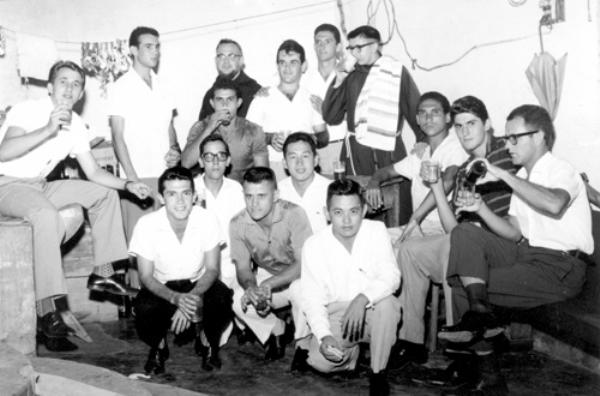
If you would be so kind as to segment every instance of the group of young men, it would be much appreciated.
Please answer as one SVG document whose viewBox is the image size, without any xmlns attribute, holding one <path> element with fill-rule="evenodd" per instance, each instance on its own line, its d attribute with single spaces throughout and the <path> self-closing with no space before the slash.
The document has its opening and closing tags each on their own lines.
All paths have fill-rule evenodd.
<svg viewBox="0 0 600 396">
<path fill-rule="evenodd" d="M 504 136 L 494 136 L 484 102 L 468 95 L 451 103 L 437 91 L 420 95 L 408 71 L 392 58 L 382 55 L 379 31 L 364 25 L 348 33 L 348 50 L 357 60 L 351 72 L 343 68 L 340 32 L 326 23 L 316 28 L 314 38 L 318 64 L 306 86 L 300 82 L 307 65 L 304 49 L 293 39 L 280 44 L 276 58 L 280 81 L 276 87 L 263 88 L 244 73 L 243 51 L 237 42 L 225 38 L 217 44 L 215 60 L 219 76 L 204 98 L 199 120 L 192 126 L 181 154 L 172 122 L 177 110 L 165 96 L 155 71 L 160 55 L 159 33 L 150 27 L 135 28 L 129 41 L 134 66 L 111 88 L 109 114 L 115 152 L 126 178 L 122 180 L 100 169 L 91 154 L 85 124 L 71 108 L 84 95 L 84 71 L 73 62 L 57 62 L 49 72 L 48 98 L 15 105 L 0 128 L 0 214 L 23 217 L 33 224 L 35 285 L 39 335 L 50 350 L 73 349 L 61 312 L 68 309 L 60 252 L 66 230 L 58 209 L 73 202 L 86 208 L 92 229 L 96 267 L 87 285 L 93 289 L 122 295 L 129 291 L 115 279 L 111 263 L 132 256 L 136 260 L 141 288 L 135 300 L 136 325 L 139 337 L 151 347 L 144 370 L 160 375 L 169 356 L 167 333 L 173 330 L 176 343 L 192 340 L 206 370 L 220 368 L 219 348 L 226 340 L 233 320 L 243 336 L 252 333 L 266 348 L 265 359 L 274 361 L 284 356 L 286 331 L 293 323 L 295 346 L 292 370 L 330 372 L 356 370 L 361 343 L 370 343 L 370 394 L 390 394 L 385 372 L 391 355 L 396 367 L 426 361 L 424 318 L 429 282 L 444 284 L 447 324 L 438 335 L 476 357 L 480 371 L 463 391 L 508 393 L 499 371 L 491 340 L 503 331 L 492 307 L 528 308 L 572 297 L 582 288 L 585 272 L 584 255 L 593 252 L 590 209 L 584 182 L 572 166 L 551 154 L 556 135 L 548 112 L 539 106 L 521 105 L 508 114 Z M 367 210 L 382 206 L 381 183 L 399 174 L 409 179 L 413 213 L 405 227 L 387 230 L 382 222 L 364 219 Z M 47 174 L 67 155 L 75 156 L 88 180 L 45 181 Z M 404 119 L 410 123 L 418 142 L 408 155 L 400 135 Z M 332 181 L 333 162 L 344 158 L 348 177 Z M 370 176 L 367 186 L 361 186 L 351 175 Z M 203 170 L 197 177 L 190 169 L 197 165 Z"/>
</svg>

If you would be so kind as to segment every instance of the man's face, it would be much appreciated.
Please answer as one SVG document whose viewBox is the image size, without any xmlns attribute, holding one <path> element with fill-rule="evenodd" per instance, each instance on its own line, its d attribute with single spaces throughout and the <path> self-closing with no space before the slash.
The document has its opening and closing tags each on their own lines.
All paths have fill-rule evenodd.
<svg viewBox="0 0 600 396">
<path fill-rule="evenodd" d="M 319 31 L 314 37 L 314 49 L 316 54 L 319 61 L 327 61 L 335 58 L 340 46 L 336 41 L 334 36 L 332 32 L 326 31 Z"/>
<path fill-rule="evenodd" d="M 263 181 L 259 183 L 254 183 L 244 182 L 243 187 L 247 212 L 254 221 L 259 221 L 261 220 L 270 214 L 273 208 L 274 204 L 278 198 L 278 194 L 272 182 L 268 181 Z"/>
<path fill-rule="evenodd" d="M 291 52 L 279 51 L 277 58 L 277 66 L 279 75 L 281 82 L 289 84 L 296 83 L 300 81 L 305 64 L 302 63 L 300 59 L 300 54 L 295 52 Z"/>
<path fill-rule="evenodd" d="M 71 108 L 83 95 L 83 86 L 84 82 L 83 79 L 79 73 L 68 68 L 63 67 L 57 71 L 54 81 L 48 83 L 48 90 L 53 103 L 56 105 L 63 104 Z"/>
<path fill-rule="evenodd" d="M 225 145 L 219 141 L 212 141 L 204 145 L 204 150 L 199 159 L 200 166 L 205 169 L 205 176 L 210 179 L 217 180 L 221 179 L 230 163 L 231 159 L 227 153 Z M 223 158 L 226 156 L 225 160 L 221 160 L 218 158 Z"/>
<path fill-rule="evenodd" d="M 357 64 L 362 65 L 368 65 L 372 64 L 377 60 L 379 56 L 378 51 L 379 47 L 379 43 L 374 39 L 368 38 L 361 36 L 359 36 L 349 40 L 348 47 L 353 48 L 349 50 L 351 54 L 356 60 Z"/>
<path fill-rule="evenodd" d="M 487 144 L 488 133 L 486 131 L 489 126 L 487 120 L 485 123 L 478 117 L 471 113 L 459 113 L 454 118 L 454 126 L 457 136 L 466 152 L 470 153 L 479 147 Z"/>
<path fill-rule="evenodd" d="M 134 58 L 134 61 L 145 67 L 154 68 L 157 66 L 160 59 L 160 45 L 159 38 L 151 34 L 141 34 L 139 37 L 137 46 L 129 47 Z"/>
<path fill-rule="evenodd" d="M 335 195 L 331 198 L 327 212 L 328 220 L 331 222 L 333 234 L 339 238 L 346 239 L 350 239 L 355 237 L 359 230 L 366 210 L 366 206 L 362 205 L 359 195 Z"/>
<path fill-rule="evenodd" d="M 188 180 L 168 180 L 164 182 L 164 190 L 161 196 L 159 194 L 159 201 L 166 206 L 167 217 L 173 221 L 179 221 L 186 220 L 191 213 L 196 196 L 192 188 L 192 183 Z"/>
<path fill-rule="evenodd" d="M 427 99 L 419 104 L 417 112 L 417 122 L 421 129 L 428 137 L 432 137 L 447 131 L 447 126 L 450 121 L 450 114 L 444 113 L 444 110 L 442 106 L 438 101 L 431 99 Z"/>
<path fill-rule="evenodd" d="M 235 90 L 229 89 L 219 89 L 214 91 L 213 97 L 210 102 L 216 113 L 222 110 L 226 110 L 230 116 L 227 121 L 231 121 L 236 114 L 239 107 L 242 103 L 242 99 L 237 97 Z"/>
<path fill-rule="evenodd" d="M 304 181 L 313 176 L 315 166 L 317 165 L 318 159 L 313 153 L 310 145 L 303 141 L 300 141 L 289 144 L 287 147 L 284 159 L 285 165 L 293 179 L 299 181 Z"/>
<path fill-rule="evenodd" d="M 216 52 L 216 56 L 215 60 L 216 66 L 219 76 L 225 77 L 231 79 L 235 78 L 239 74 L 243 67 L 243 62 L 244 60 L 241 52 L 235 44 L 226 43 L 218 46 Z"/>
<path fill-rule="evenodd" d="M 523 136 L 517 138 L 516 144 L 513 144 L 509 141 L 507 141 L 506 146 L 511 157 L 513 164 L 518 165 L 525 165 L 534 157 L 536 150 L 536 145 L 540 143 L 545 144 L 543 141 L 543 133 L 541 131 L 535 134 Z M 520 116 L 506 122 L 505 133 L 507 135 L 512 135 L 531 131 L 532 129 L 527 126 Z"/>
</svg>

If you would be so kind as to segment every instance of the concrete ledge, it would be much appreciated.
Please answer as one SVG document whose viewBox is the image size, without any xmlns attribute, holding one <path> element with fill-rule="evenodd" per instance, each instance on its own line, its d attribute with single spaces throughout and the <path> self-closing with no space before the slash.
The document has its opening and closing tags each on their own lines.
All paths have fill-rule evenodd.
<svg viewBox="0 0 600 396">
<path fill-rule="evenodd" d="M 591 371 L 595 374 L 600 374 L 600 359 L 586 353 L 582 350 L 561 341 L 549 335 L 534 329 L 533 334 L 533 346 L 534 350 L 541 352 L 556 359 L 561 360 L 574 365 Z"/>
<path fill-rule="evenodd" d="M 4 342 L 0 342 L 0 395 L 7 396 L 27 396 L 34 395 L 33 368 L 29 360 L 22 354 Z"/>
</svg>

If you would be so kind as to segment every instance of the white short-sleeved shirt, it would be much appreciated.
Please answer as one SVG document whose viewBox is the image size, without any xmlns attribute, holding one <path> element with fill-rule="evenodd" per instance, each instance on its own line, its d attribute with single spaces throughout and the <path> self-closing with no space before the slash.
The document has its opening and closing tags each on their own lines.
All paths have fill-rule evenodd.
<svg viewBox="0 0 600 396">
<path fill-rule="evenodd" d="M 161 87 L 160 82 L 155 73 L 151 71 L 152 88 L 149 87 L 135 70 L 131 69 L 115 82 L 109 90 L 108 116 L 121 116 L 125 119 L 124 128 L 124 138 L 133 167 L 139 177 L 158 177 L 165 169 L 164 157 L 170 148 L 169 127 L 175 107 Z"/>
<path fill-rule="evenodd" d="M 141 256 L 154 263 L 154 277 L 163 284 L 172 280 L 189 280 L 194 281 L 200 278 L 204 272 L 204 253 L 223 243 L 224 239 L 219 223 L 215 215 L 205 209 L 195 206 L 190 214 L 185 232 L 181 243 L 178 239 L 170 224 L 164 207 L 140 218 L 135 226 L 129 249 L 130 255 Z"/>
<path fill-rule="evenodd" d="M 237 182 L 231 179 L 223 178 L 223 184 L 216 197 L 205 187 L 203 175 L 199 175 L 194 180 L 195 188 L 199 198 L 199 203 L 203 198 L 206 203 L 206 209 L 214 214 L 219 221 L 220 227 L 227 239 L 226 244 L 221 251 L 221 274 L 223 279 L 228 278 L 235 277 L 235 268 L 231 261 L 229 234 L 229 225 L 232 218 L 245 208 L 245 201 L 242 186 Z"/>
<path fill-rule="evenodd" d="M 331 333 L 327 310 L 327 305 L 334 302 L 351 302 L 360 292 L 369 299 L 369 304 L 375 304 L 396 291 L 400 284 L 400 274 L 387 230 L 382 222 L 364 219 L 354 241 L 351 254 L 333 234 L 331 225 L 307 239 L 302 250 L 302 266 L 300 282 L 301 290 L 301 305 L 313 333 L 319 340 Z"/>
<path fill-rule="evenodd" d="M 416 154 L 410 154 L 406 157 L 394 165 L 394 170 L 401 175 L 412 180 L 411 191 L 413 210 L 417 208 L 429 193 L 430 189 L 423 181 L 420 175 L 421 163 L 424 161 L 434 161 L 439 163 L 442 173 L 447 168 L 454 165 L 459 166 L 468 159 L 468 155 L 460 143 L 454 132 L 452 130 L 432 154 L 430 146 L 426 149 L 421 158 Z M 423 221 L 428 223 L 432 226 L 442 226 L 437 209 L 433 209 Z"/>
<path fill-rule="evenodd" d="M 336 77 L 336 72 L 331 72 L 327 78 L 323 79 L 317 67 L 309 68 L 302 78 L 300 84 L 306 88 L 311 94 L 320 97 L 323 101 L 324 99 L 328 88 Z M 329 133 L 329 141 L 332 142 L 344 139 L 347 132 L 347 126 L 344 120 L 340 125 L 331 125 L 327 124 L 327 129 Z"/>
<path fill-rule="evenodd" d="M 310 92 L 301 85 L 291 101 L 276 87 L 270 87 L 268 96 L 258 96 L 253 99 L 247 114 L 247 119 L 261 126 L 266 133 L 286 131 L 294 132 L 303 131 L 311 134 L 314 133 L 313 127 L 325 124 L 321 116 L 312 106 L 310 99 Z M 269 160 L 277 162 L 283 161 L 283 155 L 269 146 Z"/>
<path fill-rule="evenodd" d="M 287 177 L 277 184 L 280 194 L 280 198 L 294 203 L 302 207 L 305 211 L 310 222 L 314 234 L 327 226 L 327 221 L 325 211 L 327 193 L 327 189 L 332 180 L 326 178 L 315 172 L 314 179 L 308 187 L 303 196 L 300 196 L 293 184 L 291 177 Z"/>
<path fill-rule="evenodd" d="M 73 112 L 70 125 L 60 130 L 56 135 L 22 156 L 10 161 L 0 162 L 0 174 L 20 178 L 44 178 L 62 160 L 68 155 L 74 156 L 78 154 L 90 151 L 89 140 L 89 133 L 82 119 L 77 113 Z M 45 126 L 48 122 L 51 113 L 55 107 L 49 96 L 41 99 L 28 101 L 17 104 L 8 112 L 6 120 L 0 129 L 0 143 L 4 138 L 9 127 L 18 127 L 23 129 L 28 133 Z"/>
<path fill-rule="evenodd" d="M 541 214 L 513 193 L 508 214 L 515 217 L 519 223 L 522 235 L 529 240 L 530 246 L 543 247 L 558 250 L 579 250 L 588 254 L 593 253 L 594 245 L 592 234 L 591 212 L 585 186 L 580 175 L 569 163 L 556 157 L 548 151 L 534 165 L 529 176 L 524 166 L 517 172 L 517 176 L 544 187 L 565 190 L 569 195 L 571 200 L 565 213 L 559 218 L 554 218 Z"/>
</svg>

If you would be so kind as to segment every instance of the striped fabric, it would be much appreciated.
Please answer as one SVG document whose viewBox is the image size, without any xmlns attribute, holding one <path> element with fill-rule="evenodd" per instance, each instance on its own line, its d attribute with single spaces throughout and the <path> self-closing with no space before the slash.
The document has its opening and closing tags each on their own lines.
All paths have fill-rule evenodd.
<svg viewBox="0 0 600 396">
<path fill-rule="evenodd" d="M 402 70 L 402 64 L 393 58 L 385 55 L 379 58 L 371 68 L 357 101 L 355 115 L 355 128 L 356 140 L 363 145 L 386 151 L 393 151 L 395 147 L 397 131 L 399 100 Z"/>
</svg>

